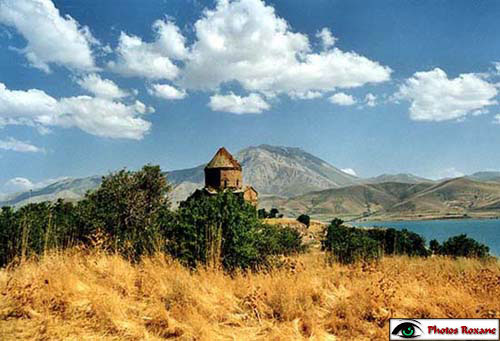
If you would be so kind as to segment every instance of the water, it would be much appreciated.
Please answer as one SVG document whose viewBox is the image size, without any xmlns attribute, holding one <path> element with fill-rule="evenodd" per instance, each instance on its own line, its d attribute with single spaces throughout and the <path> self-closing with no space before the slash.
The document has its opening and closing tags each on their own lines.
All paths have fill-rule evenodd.
<svg viewBox="0 0 500 341">
<path fill-rule="evenodd" d="M 427 245 L 430 240 L 435 239 L 442 242 L 452 236 L 464 234 L 490 247 L 490 253 L 496 256 L 500 256 L 500 219 L 486 219 L 482 220 L 474 219 L 462 219 L 460 220 L 436 220 L 414 221 L 403 221 L 351 222 L 350 224 L 356 226 L 380 226 L 390 228 L 401 229 L 405 228 L 421 235 L 426 239 Z"/>
</svg>

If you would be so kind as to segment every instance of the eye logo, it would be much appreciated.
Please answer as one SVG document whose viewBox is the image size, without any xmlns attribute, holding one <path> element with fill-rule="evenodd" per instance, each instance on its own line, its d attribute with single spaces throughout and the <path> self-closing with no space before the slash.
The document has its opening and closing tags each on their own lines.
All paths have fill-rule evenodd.
<svg viewBox="0 0 500 341">
<path fill-rule="evenodd" d="M 416 338 L 420 336 L 422 331 L 420 327 L 414 323 L 413 322 L 420 324 L 420 322 L 413 320 L 408 320 L 406 321 L 401 323 L 396 326 L 392 332 L 392 335 L 401 336 L 399 337 L 406 338 Z M 407 322 L 409 321 L 414 321 L 412 322 Z"/>
</svg>

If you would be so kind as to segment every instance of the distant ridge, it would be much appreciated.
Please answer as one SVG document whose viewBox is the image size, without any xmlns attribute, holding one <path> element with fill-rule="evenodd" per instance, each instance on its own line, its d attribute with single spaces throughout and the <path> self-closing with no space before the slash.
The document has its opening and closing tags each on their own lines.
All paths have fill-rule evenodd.
<svg viewBox="0 0 500 341">
<path fill-rule="evenodd" d="M 500 211 L 500 172 L 478 172 L 462 178 L 435 181 L 406 173 L 396 174 L 383 174 L 379 176 L 365 179 L 348 174 L 327 162 L 299 148 L 280 146 L 264 145 L 246 147 L 234 155 L 243 168 L 244 182 L 255 187 L 260 194 L 260 205 L 267 208 L 276 207 L 288 216 L 293 217 L 306 212 L 316 218 L 327 220 L 335 216 L 344 217 L 348 219 L 363 217 L 385 217 L 391 219 L 410 217 L 483 214 L 491 216 Z M 0 197 L 0 206 L 20 206 L 28 203 L 48 200 L 52 201 L 61 198 L 74 201 L 82 198 L 86 191 L 97 188 L 101 182 L 100 175 L 78 179 L 66 178 L 39 189 L 28 192 L 14 194 Z M 166 172 L 167 179 L 174 187 L 171 197 L 175 206 L 204 184 L 204 163 L 196 167 Z"/>
</svg>

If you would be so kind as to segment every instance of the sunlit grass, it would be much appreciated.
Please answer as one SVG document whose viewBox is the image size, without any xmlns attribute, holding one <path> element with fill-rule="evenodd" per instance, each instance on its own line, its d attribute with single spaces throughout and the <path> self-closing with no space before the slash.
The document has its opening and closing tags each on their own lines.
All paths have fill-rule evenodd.
<svg viewBox="0 0 500 341">
<path fill-rule="evenodd" d="M 371 265 L 356 264 L 352 266 L 325 265 L 323 254 L 315 252 L 290 259 L 285 266 L 268 272 L 229 274 L 212 270 L 191 271 L 162 255 L 146 258 L 139 264 L 133 265 L 119 256 L 71 251 L 47 254 L 41 261 L 29 261 L 17 267 L 0 271 L 0 340 L 161 340 L 166 338 L 187 340 L 386 340 L 388 333 L 388 318 L 393 317 L 500 317 L 500 265 L 498 261 L 483 262 L 470 259 L 387 257 Z"/>
</svg>

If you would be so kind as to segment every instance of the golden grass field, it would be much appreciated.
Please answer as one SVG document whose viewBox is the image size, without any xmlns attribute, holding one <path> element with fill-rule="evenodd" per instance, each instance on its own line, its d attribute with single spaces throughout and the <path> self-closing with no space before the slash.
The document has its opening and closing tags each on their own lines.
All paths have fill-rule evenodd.
<svg viewBox="0 0 500 341">
<path fill-rule="evenodd" d="M 191 271 L 162 255 L 146 258 L 139 264 L 133 265 L 119 256 L 73 250 L 49 254 L 39 261 L 28 261 L 15 268 L 0 270 L 0 340 L 159 340 L 166 339 L 189 340 L 386 340 L 388 336 L 388 318 L 394 317 L 500 317 L 500 261 L 483 262 L 469 259 L 385 257 L 378 264 L 345 266 L 325 264 L 323 253 L 313 252 L 290 259 L 285 266 L 268 272 L 228 275 L 219 271 L 203 269 Z"/>
</svg>

